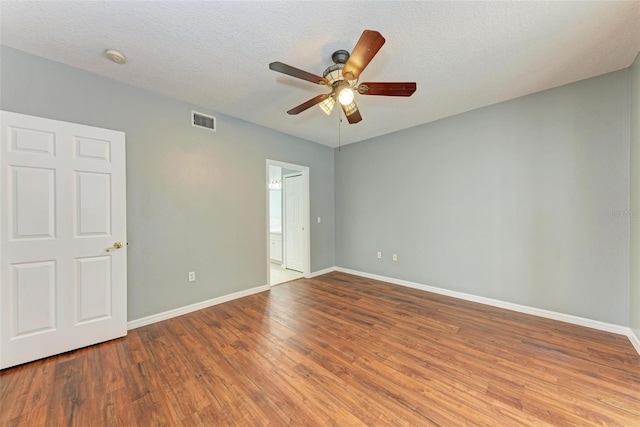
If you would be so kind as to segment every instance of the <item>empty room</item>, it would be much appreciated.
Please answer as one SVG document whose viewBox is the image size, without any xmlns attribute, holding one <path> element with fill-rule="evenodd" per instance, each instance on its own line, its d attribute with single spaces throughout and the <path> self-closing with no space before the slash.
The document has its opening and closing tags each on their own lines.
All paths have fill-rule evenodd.
<svg viewBox="0 0 640 427">
<path fill-rule="evenodd" d="M 25 1 L 1 0 L 0 5 L 0 426 L 528 426 L 640 426 L 640 1 Z"/>
</svg>

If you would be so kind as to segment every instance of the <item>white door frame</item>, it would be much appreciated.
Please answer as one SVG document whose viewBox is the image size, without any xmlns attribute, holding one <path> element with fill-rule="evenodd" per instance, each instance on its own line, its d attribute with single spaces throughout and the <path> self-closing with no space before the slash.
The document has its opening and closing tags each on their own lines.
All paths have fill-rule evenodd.
<svg viewBox="0 0 640 427">
<path fill-rule="evenodd" d="M 302 174 L 303 206 L 304 212 L 303 216 L 305 223 L 304 225 L 305 231 L 303 235 L 305 242 L 305 250 L 306 254 L 303 257 L 303 269 L 302 273 L 305 278 L 310 277 L 311 259 L 311 253 L 310 248 L 311 244 L 310 229 L 310 197 L 309 174 L 309 167 L 280 161 L 267 159 L 265 171 L 265 195 L 266 217 L 265 221 L 266 225 L 265 244 L 267 251 L 266 261 L 267 283 L 270 289 L 271 285 L 269 252 L 270 250 L 270 229 L 269 206 L 269 189 L 268 185 L 269 179 L 269 166 L 276 166 L 282 168 L 298 171 Z"/>
</svg>

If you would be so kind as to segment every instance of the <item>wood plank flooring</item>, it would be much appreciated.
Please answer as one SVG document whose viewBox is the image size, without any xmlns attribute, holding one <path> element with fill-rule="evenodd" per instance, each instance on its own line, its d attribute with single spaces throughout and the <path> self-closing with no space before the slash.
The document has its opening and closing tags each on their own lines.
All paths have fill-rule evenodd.
<svg viewBox="0 0 640 427">
<path fill-rule="evenodd" d="M 626 337 L 344 274 L 332 273 L 309 280 L 303 279 L 277 286 L 272 290 L 130 331 L 127 337 L 5 370 L 0 373 L 0 426 L 214 426 L 237 425 L 385 426 L 532 425 L 583 426 L 595 425 L 640 426 L 640 358 Z"/>
</svg>

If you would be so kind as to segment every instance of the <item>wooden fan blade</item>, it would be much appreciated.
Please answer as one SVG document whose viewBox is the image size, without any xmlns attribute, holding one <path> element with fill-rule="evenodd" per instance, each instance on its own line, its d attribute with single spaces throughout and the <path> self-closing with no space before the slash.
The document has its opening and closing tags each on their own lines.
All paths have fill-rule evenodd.
<svg viewBox="0 0 640 427">
<path fill-rule="evenodd" d="M 359 111 L 355 102 L 352 102 L 353 106 L 351 109 L 351 104 L 345 106 L 341 104 L 341 106 L 347 119 L 350 124 L 354 124 L 359 122 L 363 119 Z"/>
<path fill-rule="evenodd" d="M 322 77 L 291 66 L 280 62 L 274 62 L 269 64 L 269 68 L 274 71 L 278 72 L 295 77 L 314 83 L 322 85 L 328 84 L 328 81 Z"/>
<path fill-rule="evenodd" d="M 402 96 L 407 97 L 412 95 L 416 91 L 417 87 L 416 82 L 363 82 L 358 87 L 358 92 L 363 95 L 397 96 Z"/>
<path fill-rule="evenodd" d="M 347 116 L 347 118 L 350 124 L 354 124 L 360 122 L 362 119 L 362 117 L 358 109 L 354 113 L 349 116 Z"/>
<path fill-rule="evenodd" d="M 365 30 L 353 50 L 343 70 L 342 74 L 349 80 L 357 79 L 361 73 L 367 66 L 383 45 L 385 41 L 384 37 L 377 31 Z"/>
<path fill-rule="evenodd" d="M 304 111 L 313 106 L 318 104 L 328 98 L 330 94 L 321 94 L 295 107 L 286 112 L 291 115 L 296 115 L 303 111 Z"/>
</svg>

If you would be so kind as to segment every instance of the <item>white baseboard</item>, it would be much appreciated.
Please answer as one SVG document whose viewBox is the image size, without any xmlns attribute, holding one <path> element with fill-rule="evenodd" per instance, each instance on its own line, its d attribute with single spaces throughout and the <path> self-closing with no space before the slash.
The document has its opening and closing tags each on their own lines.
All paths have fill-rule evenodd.
<svg viewBox="0 0 640 427">
<path fill-rule="evenodd" d="M 635 333 L 628 327 L 623 326 L 557 312 L 503 301 L 445 289 L 441 288 L 369 273 L 339 267 L 335 267 L 335 271 L 351 274 L 421 290 L 488 305 L 523 313 L 551 319 L 613 333 L 627 336 L 640 355 L 640 334 Z"/>
<path fill-rule="evenodd" d="M 129 330 L 144 326 L 179 316 L 195 311 L 244 297 L 269 290 L 268 285 L 263 285 L 246 290 L 226 295 L 186 306 L 138 319 L 127 322 L 127 329 Z"/>
<path fill-rule="evenodd" d="M 335 271 L 336 271 L 336 267 L 334 266 L 335 267 L 331 267 L 320 270 L 315 271 L 310 274 L 309 274 L 307 278 L 312 278 L 325 274 Z"/>
<path fill-rule="evenodd" d="M 629 334 L 628 336 L 632 344 L 638 353 L 640 354 L 640 329 L 629 328 Z"/>
<path fill-rule="evenodd" d="M 172 318 L 212 306 L 261 292 L 270 290 L 267 285 L 257 287 L 227 295 L 181 307 L 153 315 L 138 319 L 127 322 L 127 329 L 130 330 Z M 307 277 L 311 278 L 335 271 L 336 267 L 331 267 L 313 272 Z"/>
</svg>

